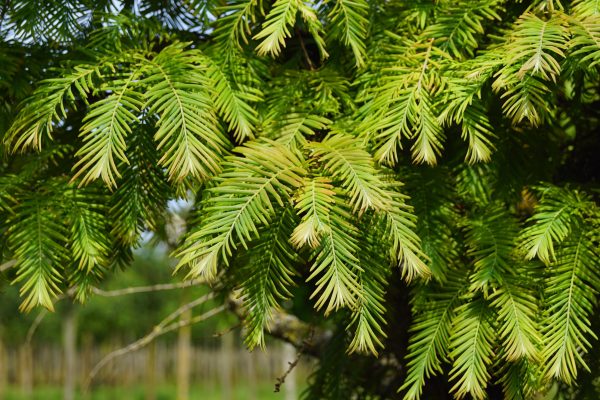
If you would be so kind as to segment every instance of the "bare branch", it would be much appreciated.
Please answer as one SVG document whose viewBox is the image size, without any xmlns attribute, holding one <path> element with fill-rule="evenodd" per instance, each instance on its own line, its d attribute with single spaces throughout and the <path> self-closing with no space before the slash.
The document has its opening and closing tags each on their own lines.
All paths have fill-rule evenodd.
<svg viewBox="0 0 600 400">
<path fill-rule="evenodd" d="M 83 386 L 83 391 L 86 393 L 93 379 L 102 368 L 110 361 L 127 353 L 135 351 L 149 344 L 158 337 L 181 327 L 197 323 L 205 320 L 217 314 L 226 309 L 224 305 L 219 306 L 208 311 L 198 316 L 185 320 L 173 323 L 170 323 L 183 313 L 208 301 L 215 297 L 215 293 L 210 293 L 180 307 L 162 320 L 159 324 L 155 326 L 151 332 L 134 342 L 122 348 L 116 350 L 108 354 L 97 363 L 92 370 Z"/>
<path fill-rule="evenodd" d="M 217 338 L 229 333 L 238 328 L 241 326 L 241 322 L 239 322 L 219 332 L 214 333 L 212 337 Z"/>
<path fill-rule="evenodd" d="M 45 317 L 48 313 L 47 309 L 43 308 L 38 314 L 29 328 L 26 337 L 25 346 L 30 347 L 33 336 L 39 326 Z"/>
<path fill-rule="evenodd" d="M 274 389 L 274 392 L 280 392 L 281 386 L 284 384 L 287 377 L 295 367 L 296 367 L 300 360 L 303 354 L 303 350 L 301 349 L 302 350 L 298 351 L 294 360 L 288 362 L 289 367 L 288 368 L 281 377 L 277 377 Z"/>
<path fill-rule="evenodd" d="M 196 286 L 207 282 L 202 279 L 196 279 L 194 280 L 186 281 L 178 283 L 157 284 L 155 285 L 135 287 L 130 287 L 122 289 L 110 290 L 108 291 L 97 288 L 96 287 L 92 288 L 92 292 L 97 295 L 105 297 L 115 297 L 125 295 L 141 293 L 161 291 L 178 289 Z"/>
<path fill-rule="evenodd" d="M 318 357 L 324 345 L 328 343 L 332 336 L 332 332 L 328 330 L 319 329 L 301 320 L 295 316 L 288 314 L 281 310 L 274 310 L 267 331 L 269 335 L 289 343 L 298 349 L 302 349 L 303 353 L 313 356 Z M 242 300 L 233 294 L 228 297 L 228 304 L 231 311 L 241 320 L 245 319 L 246 313 Z"/>
</svg>

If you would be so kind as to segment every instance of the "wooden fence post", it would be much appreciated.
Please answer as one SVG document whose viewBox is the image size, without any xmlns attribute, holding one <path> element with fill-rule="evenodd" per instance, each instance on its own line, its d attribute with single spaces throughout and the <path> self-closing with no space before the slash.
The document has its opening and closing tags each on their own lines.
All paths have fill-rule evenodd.
<svg viewBox="0 0 600 400">
<path fill-rule="evenodd" d="M 177 370 L 176 372 L 177 400 L 188 400 L 189 398 L 191 363 L 191 325 L 186 325 L 179 328 L 177 347 Z M 185 321 L 191 319 L 192 315 L 191 310 L 188 310 L 181 314 L 180 320 Z"/>
<path fill-rule="evenodd" d="M 156 383 L 157 379 L 156 352 L 157 344 L 156 346 L 156 341 L 152 341 L 148 346 L 147 353 L 147 359 L 145 375 L 145 400 L 156 400 Z"/>
<path fill-rule="evenodd" d="M 18 370 L 19 382 L 22 394 L 27 398 L 31 398 L 33 390 L 33 378 L 32 351 L 31 346 L 26 343 L 21 345 L 18 352 L 19 364 Z"/>
<path fill-rule="evenodd" d="M 5 396 L 5 393 L 7 385 L 7 375 L 8 371 L 6 367 L 7 363 L 7 358 L 5 349 L 2 337 L 0 335 L 0 400 L 4 400 Z"/>
<path fill-rule="evenodd" d="M 220 367 L 220 380 L 222 393 L 221 398 L 224 400 L 232 400 L 233 398 L 232 388 L 233 384 L 232 374 L 233 370 L 233 364 L 232 359 L 234 347 L 234 332 L 229 332 L 221 336 L 221 342 Z"/>
<path fill-rule="evenodd" d="M 74 305 L 68 305 L 63 317 L 63 353 L 64 359 L 63 392 L 63 400 L 75 400 L 76 384 L 78 375 L 77 368 L 77 326 L 76 311 Z"/>
</svg>

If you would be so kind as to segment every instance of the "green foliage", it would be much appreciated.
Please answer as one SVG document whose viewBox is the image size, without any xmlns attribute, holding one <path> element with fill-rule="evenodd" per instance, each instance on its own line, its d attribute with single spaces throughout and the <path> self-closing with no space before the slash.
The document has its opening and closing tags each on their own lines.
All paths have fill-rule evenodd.
<svg viewBox="0 0 600 400">
<path fill-rule="evenodd" d="M 271 54 L 277 56 L 285 45 L 285 39 L 291 37 L 290 26 L 294 24 L 299 4 L 299 0 L 277 0 L 268 14 L 260 32 L 254 36 L 254 39 L 263 39 L 256 49 L 259 55 Z"/>
<path fill-rule="evenodd" d="M 486 397 L 485 391 L 490 377 L 488 370 L 493 358 L 492 326 L 489 320 L 489 313 L 487 305 L 483 300 L 468 302 L 457 310 L 456 320 L 451 338 L 451 351 L 450 355 L 454 360 L 453 367 L 450 373 L 450 379 L 456 382 L 452 388 L 458 398 L 462 398 L 470 394 L 476 399 L 482 399 Z"/>
<path fill-rule="evenodd" d="M 435 284 L 420 289 L 415 297 L 415 306 L 420 312 L 416 315 L 411 329 L 412 333 L 408 348 L 407 365 L 409 369 L 406 380 L 401 389 L 405 391 L 405 399 L 419 399 L 426 379 L 442 371 L 442 362 L 447 358 L 449 353 L 452 324 L 460 297 L 464 289 L 461 283 L 461 275 L 454 273 L 449 276 L 448 281 L 442 286 Z"/>
<path fill-rule="evenodd" d="M 319 160 L 328 174 L 340 181 L 342 186 L 348 193 L 350 204 L 354 204 L 354 212 L 361 214 L 368 209 L 382 210 L 389 207 L 385 193 L 381 189 L 382 184 L 376 174 L 373 161 L 370 154 L 360 147 L 360 140 L 344 135 L 333 135 L 318 143 L 311 143 L 310 147 L 313 151 L 312 156 Z"/>
<path fill-rule="evenodd" d="M 597 1 L 414 1 L 334 0 L 325 2 L 294 0 L 247 0 L 172 2 L 37 2 L 22 0 L 0 5 L 0 59 L 6 67 L 0 74 L 0 128 L 7 154 L 0 166 L 0 242 L 3 258 L 17 263 L 2 274 L 21 289 L 24 311 L 40 305 L 52 309 L 54 300 L 67 290 L 83 301 L 93 285 L 118 266 L 125 267 L 145 231 L 166 232 L 168 205 L 182 197 L 192 205 L 184 237 L 170 239 L 180 272 L 224 283 L 223 290 L 239 290 L 245 307 L 246 345 L 262 346 L 275 318 L 285 310 L 311 323 L 315 331 L 333 331 L 305 396 L 309 398 L 439 398 L 440 393 L 483 400 L 501 387 L 506 398 L 573 397 L 583 369 L 598 374 L 591 352 L 598 332 L 594 324 L 600 279 L 597 273 L 599 236 L 597 134 L 600 127 L 600 9 Z"/>
<path fill-rule="evenodd" d="M 241 156 L 230 158 L 222 175 L 218 186 L 211 190 L 212 194 L 203 210 L 206 214 L 200 229 L 192 233 L 186 240 L 187 246 L 181 251 L 179 267 L 190 264 L 192 276 L 205 276 L 210 279 L 215 277 L 220 259 L 226 264 L 239 244 L 248 249 L 248 243 L 258 235 L 258 226 L 269 224 L 275 212 L 275 203 L 283 207 L 285 198 L 289 201 L 291 188 L 300 187 L 304 172 L 297 157 L 283 146 L 270 142 L 256 142 L 237 149 Z"/>
<path fill-rule="evenodd" d="M 282 210 L 281 215 L 276 215 L 275 223 L 267 229 L 267 232 L 262 234 L 258 242 L 251 244 L 247 257 L 242 257 L 238 263 L 240 267 L 239 274 L 242 280 L 241 284 L 245 305 L 248 311 L 246 323 L 246 342 L 251 350 L 255 345 L 265 346 L 264 329 L 269 325 L 273 311 L 279 308 L 279 301 L 291 298 L 289 289 L 294 283 L 292 279 L 296 272 L 290 267 L 298 263 L 298 258 L 289 242 L 290 232 L 295 223 L 294 214 L 290 207 Z"/>
<path fill-rule="evenodd" d="M 36 191 L 31 192 L 31 200 L 25 202 L 15 212 L 15 220 L 12 228 L 14 232 L 11 236 L 13 250 L 18 261 L 17 265 L 18 273 L 15 282 L 22 282 L 21 293 L 25 298 L 20 308 L 27 311 L 39 304 L 53 311 L 53 304 L 52 300 L 60 291 L 59 285 L 61 274 L 59 269 L 66 259 L 66 255 L 63 251 L 67 233 L 65 228 L 55 217 L 60 214 L 61 203 L 52 194 L 52 187 L 41 187 Z"/>
<path fill-rule="evenodd" d="M 331 21 L 330 36 L 341 41 L 346 46 L 351 48 L 355 60 L 356 66 L 360 67 L 364 65 L 364 59 L 366 55 L 366 46 L 365 41 L 367 34 L 368 26 L 367 28 L 368 21 L 366 15 L 369 9 L 369 4 L 363 0 L 336 0 L 334 7 L 330 10 L 329 17 Z"/>
</svg>

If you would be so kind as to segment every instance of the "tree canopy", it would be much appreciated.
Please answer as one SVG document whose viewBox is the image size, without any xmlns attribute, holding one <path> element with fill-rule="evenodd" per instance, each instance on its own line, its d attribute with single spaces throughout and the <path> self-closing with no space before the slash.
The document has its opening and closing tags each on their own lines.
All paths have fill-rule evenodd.
<svg viewBox="0 0 600 400">
<path fill-rule="evenodd" d="M 598 187 L 600 106 L 600 2 L 593 0 L 387 0 L 185 0 L 60 0 L 9 0 L 0 5 L 0 129 L 5 152 L 0 169 L 1 245 L 5 279 L 20 288 L 23 312 L 41 306 L 51 309 L 58 296 L 69 290 L 81 302 L 110 271 L 127 266 L 143 232 L 164 232 L 169 201 L 183 197 L 193 204 L 182 239 L 173 244 L 181 279 L 202 279 L 241 301 L 247 347 L 264 346 L 265 334 L 295 328 L 281 326 L 281 313 L 294 314 L 311 327 L 303 340 L 320 361 L 304 396 L 308 399 L 382 398 L 553 398 L 597 398 L 594 380 L 599 371 L 597 305 L 600 280 Z M 322 347 L 309 346 L 315 335 L 327 339 Z"/>
</svg>

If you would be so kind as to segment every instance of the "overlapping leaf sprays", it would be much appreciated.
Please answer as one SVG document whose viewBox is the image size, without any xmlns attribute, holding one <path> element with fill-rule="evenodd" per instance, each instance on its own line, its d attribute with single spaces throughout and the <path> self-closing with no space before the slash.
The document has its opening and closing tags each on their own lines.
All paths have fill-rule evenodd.
<svg viewBox="0 0 600 400">
<path fill-rule="evenodd" d="M 122 263 L 144 229 L 159 229 L 168 199 L 194 191 L 197 199 L 190 232 L 176 251 L 180 271 L 214 280 L 222 272 L 244 296 L 247 345 L 261 345 L 275 310 L 302 284 L 310 290 L 310 306 L 330 318 L 330 323 L 353 333 L 334 337 L 329 361 L 324 358 L 308 394 L 320 399 L 373 390 L 342 371 L 339 359 L 345 351 L 380 354 L 385 361 L 394 356 L 385 345 L 400 335 L 385 326 L 403 307 L 386 296 L 395 267 L 410 286 L 412 316 L 407 358 L 402 396 L 420 399 L 430 377 L 446 370 L 453 396 L 485 399 L 491 381 L 500 384 L 507 398 L 529 398 L 548 389 L 555 380 L 575 384 L 596 335 L 591 323 L 600 286 L 597 272 L 598 210 L 593 192 L 567 183 L 571 148 L 580 137 L 593 137 L 600 118 L 597 113 L 600 48 L 600 9 L 597 1 L 366 1 L 237 0 L 225 1 L 189 1 L 177 8 L 170 2 L 141 1 L 138 8 L 123 3 L 120 15 L 112 2 L 50 2 L 36 9 L 31 1 L 18 1 L 3 12 L 2 34 L 22 38 L 21 54 L 33 54 L 31 42 L 47 46 L 50 61 L 29 57 L 28 74 L 43 78 L 15 115 L 12 95 L 3 98 L 2 122 L 12 127 L 4 135 L 5 145 L 16 154 L 35 149 L 4 169 L 0 207 L 6 217 L 7 257 L 15 257 L 26 310 L 39 304 L 52 308 L 52 299 L 68 286 L 77 286 L 82 298 L 90 284 L 114 265 Z M 5 43 L 2 55 L 12 61 L 19 52 Z M 6 68 L 4 83 L 15 79 L 18 69 Z M 48 18 L 24 18 L 42 13 Z"/>
</svg>

